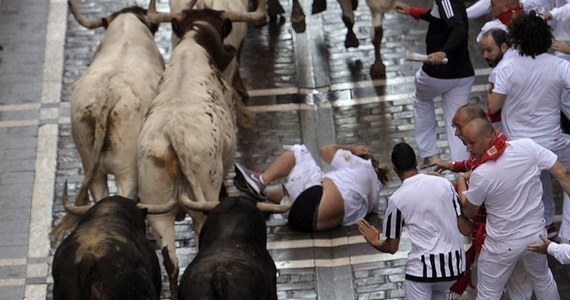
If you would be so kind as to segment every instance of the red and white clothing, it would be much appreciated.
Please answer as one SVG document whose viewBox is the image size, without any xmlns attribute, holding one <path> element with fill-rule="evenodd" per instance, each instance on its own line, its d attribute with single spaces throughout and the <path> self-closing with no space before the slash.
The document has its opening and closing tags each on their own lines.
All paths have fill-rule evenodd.
<svg viewBox="0 0 570 300">
<path fill-rule="evenodd" d="M 462 236 L 458 229 L 457 218 L 461 213 L 458 197 L 452 184 L 444 178 L 437 176 L 422 174 L 418 174 L 404 180 L 399 188 L 389 197 L 384 219 L 383 232 L 387 238 L 399 239 L 404 229 L 408 232 L 412 246 L 406 262 L 406 287 L 409 281 L 416 283 L 448 283 L 439 285 L 419 284 L 414 288 L 406 289 L 406 299 L 422 299 L 419 294 L 415 294 L 414 290 L 420 291 L 427 288 L 443 288 L 444 293 L 465 270 L 465 256 Z"/>
<path fill-rule="evenodd" d="M 503 68 L 498 72 L 493 92 L 507 96 L 500 112 L 503 125 L 503 131 L 510 139 L 531 138 L 540 145 L 554 152 L 566 167 L 570 169 L 570 141 L 567 136 L 563 134 L 560 125 L 560 111 L 564 101 L 570 101 L 569 97 L 564 99 L 563 95 L 570 86 L 570 62 L 546 53 L 534 57 L 517 55 L 508 60 Z M 559 235 L 565 238 L 570 238 L 570 197 L 564 193 L 563 220 Z M 549 222 L 552 220 L 553 210 L 553 198 L 548 192 L 550 183 L 548 174 L 543 174 L 544 200 L 547 210 L 545 215 Z"/>
<path fill-rule="evenodd" d="M 487 236 L 479 258 L 478 279 L 478 299 L 500 299 L 502 293 L 508 280 L 516 269 L 525 271 L 531 281 L 526 284 L 533 286 L 538 299 L 559 299 L 557 288 L 548 266 L 546 256 L 527 251 L 527 244 L 540 242 L 539 235 L 545 235 L 544 210 L 541 198 L 542 194 L 542 186 L 540 180 L 541 171 L 550 169 L 557 160 L 556 155 L 530 139 L 522 139 L 509 142 L 503 154 L 495 160 L 487 161 L 476 168 L 471 175 L 469 190 L 463 192 L 469 202 L 477 206 L 484 202 L 487 210 Z"/>
</svg>

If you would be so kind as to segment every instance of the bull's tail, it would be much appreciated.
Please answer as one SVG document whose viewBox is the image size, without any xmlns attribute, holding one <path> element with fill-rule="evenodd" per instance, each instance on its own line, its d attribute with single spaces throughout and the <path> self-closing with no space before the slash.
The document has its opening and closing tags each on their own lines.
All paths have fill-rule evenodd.
<svg viewBox="0 0 570 300">
<path fill-rule="evenodd" d="M 193 193 L 195 198 L 195 201 L 200 202 L 204 202 L 206 201 L 203 190 L 197 179 L 193 170 L 194 166 L 190 165 L 192 153 L 189 153 L 185 140 L 183 132 L 177 132 L 176 128 L 174 128 L 174 131 L 171 131 L 168 137 L 171 145 L 174 151 L 174 154 L 177 158 L 180 166 L 180 170 Z M 179 191 L 179 197 L 183 196 L 187 197 L 186 192 L 183 188 L 184 184 L 180 184 L 181 187 Z M 180 206 L 184 207 L 183 205 Z"/>
<path fill-rule="evenodd" d="M 76 205 L 86 205 L 89 201 L 89 196 L 88 191 L 96 172 L 99 167 L 101 159 L 102 150 L 107 133 L 109 116 L 111 111 L 119 101 L 121 97 L 115 89 L 111 86 L 111 82 L 109 82 L 109 87 L 101 92 L 97 97 L 99 101 L 103 102 L 99 115 L 95 119 L 99 121 L 95 123 L 93 145 L 91 150 L 91 154 L 94 159 L 93 164 L 86 170 L 82 183 L 77 193 L 76 201 Z M 101 199 L 93 199 L 97 201 Z"/>
<path fill-rule="evenodd" d="M 89 200 L 89 196 L 88 191 L 95 174 L 100 163 L 102 150 L 105 138 L 107 132 L 108 118 L 111 111 L 121 98 L 118 94 L 114 92 L 113 88 L 104 89 L 104 90 L 96 96 L 99 101 L 104 102 L 100 114 L 96 119 L 102 121 L 95 124 L 94 133 L 94 139 L 91 154 L 94 159 L 93 163 L 85 173 L 82 183 L 77 193 L 75 205 L 80 206 L 88 204 Z M 67 213 L 58 224 L 53 227 L 50 233 L 50 240 L 52 247 L 58 244 L 76 227 L 80 217 Z"/>
<path fill-rule="evenodd" d="M 236 116 L 238 125 L 243 128 L 249 128 L 253 127 L 254 120 L 255 116 L 255 112 L 248 108 L 243 102 L 237 94 L 237 92 L 234 92 L 233 98 L 236 104 Z"/>
<path fill-rule="evenodd" d="M 214 299 L 218 299 L 220 300 L 227 299 L 231 299 L 230 294 L 229 288 L 229 284 L 227 276 L 228 270 L 221 270 L 217 269 L 212 275 L 210 282 L 212 290 L 214 295 Z"/>
</svg>

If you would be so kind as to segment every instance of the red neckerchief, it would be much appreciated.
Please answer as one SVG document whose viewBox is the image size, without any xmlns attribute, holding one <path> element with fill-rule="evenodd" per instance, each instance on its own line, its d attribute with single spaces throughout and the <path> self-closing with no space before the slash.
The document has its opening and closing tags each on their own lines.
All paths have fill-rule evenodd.
<svg viewBox="0 0 570 300">
<path fill-rule="evenodd" d="M 523 9 L 523 8 L 519 6 L 504 12 L 497 16 L 497 19 L 503 23 L 504 25 L 508 25 L 513 15 L 522 11 Z"/>
<path fill-rule="evenodd" d="M 507 143 L 507 137 L 502 133 L 498 131 L 497 137 L 490 148 L 484 153 L 480 159 L 473 161 L 472 165 L 472 169 L 474 169 L 487 161 L 491 160 L 495 160 L 502 155 L 507 146 L 506 141 Z"/>
</svg>

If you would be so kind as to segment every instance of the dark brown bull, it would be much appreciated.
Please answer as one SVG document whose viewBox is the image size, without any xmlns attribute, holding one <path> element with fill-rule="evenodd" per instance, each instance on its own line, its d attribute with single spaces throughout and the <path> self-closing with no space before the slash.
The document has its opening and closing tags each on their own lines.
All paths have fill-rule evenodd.
<svg viewBox="0 0 570 300">
<path fill-rule="evenodd" d="M 179 299 L 277 299 L 276 286 L 276 268 L 273 260 L 266 248 L 267 238 L 266 225 L 264 216 L 251 199 L 242 197 L 232 197 L 222 199 L 219 204 L 210 213 L 200 233 L 200 241 L 198 254 L 186 269 L 181 279 L 179 291 Z"/>
<path fill-rule="evenodd" d="M 157 256 L 147 240 L 145 232 L 145 220 L 146 210 L 137 207 L 135 201 L 119 196 L 112 196 L 99 201 L 84 213 L 75 229 L 60 245 L 57 249 L 54 256 L 52 274 L 54 281 L 53 299 L 159 299 L 161 290 L 161 274 Z M 67 202 L 67 186 L 64 191 L 64 202 Z"/>
</svg>

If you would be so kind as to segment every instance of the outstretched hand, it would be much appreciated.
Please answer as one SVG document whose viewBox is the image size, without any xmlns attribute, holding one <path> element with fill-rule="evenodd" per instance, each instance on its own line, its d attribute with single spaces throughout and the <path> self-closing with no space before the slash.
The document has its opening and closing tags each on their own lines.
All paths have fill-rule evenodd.
<svg viewBox="0 0 570 300">
<path fill-rule="evenodd" d="M 398 13 L 406 15 L 410 15 L 410 5 L 409 5 L 405 3 L 400 2 L 396 2 L 394 10 Z"/>
<path fill-rule="evenodd" d="M 527 246 L 527 249 L 530 251 L 545 254 L 547 253 L 547 249 L 551 241 L 542 235 L 540 235 L 541 240 L 542 238 L 543 243 L 541 244 L 531 244 Z"/>
<path fill-rule="evenodd" d="M 365 220 L 363 219 L 362 219 L 357 222 L 358 228 L 360 232 L 363 236 L 367 242 L 369 244 L 374 247 L 374 248 L 379 249 L 380 245 L 380 232 L 372 225 Z"/>
</svg>

